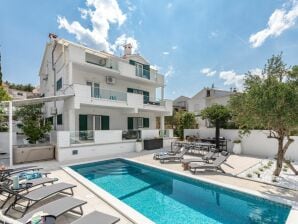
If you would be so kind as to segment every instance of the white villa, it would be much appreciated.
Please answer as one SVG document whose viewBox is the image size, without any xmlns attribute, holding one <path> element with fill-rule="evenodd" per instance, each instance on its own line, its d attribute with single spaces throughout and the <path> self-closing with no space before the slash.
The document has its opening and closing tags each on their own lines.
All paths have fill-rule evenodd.
<svg viewBox="0 0 298 224">
<path fill-rule="evenodd" d="M 235 94 L 236 90 L 235 89 L 231 89 L 230 91 L 213 88 L 204 88 L 201 90 L 196 94 L 194 96 L 190 98 L 183 96 L 181 96 L 177 98 L 173 101 L 173 105 L 174 109 L 179 110 L 184 110 L 198 114 L 204 109 L 214 104 L 227 105 L 228 102 L 231 96 L 231 95 Z M 201 118 L 197 117 L 197 121 L 200 127 L 207 127 L 208 125 L 208 121 L 200 119 Z"/>
<path fill-rule="evenodd" d="M 133 146 L 123 147 L 129 150 L 133 147 L 137 138 L 152 138 L 160 136 L 160 129 L 164 137 L 164 117 L 172 115 L 172 101 L 164 99 L 164 77 L 151 67 L 148 61 L 138 54 L 132 54 L 132 44 L 125 44 L 123 58 L 104 52 L 100 52 L 72 42 L 52 36 L 45 49 L 40 69 L 40 95 L 46 97 L 56 96 L 57 102 L 45 102 L 45 112 L 47 119 L 51 121 L 57 131 L 55 137 L 60 155 L 63 149 L 70 147 L 64 156 L 80 154 L 80 150 L 73 152 L 72 146 L 81 146 L 87 143 L 99 144 L 110 143 L 123 143 L 123 139 L 134 139 Z M 160 118 L 160 128 L 156 124 L 156 118 Z M 167 136 L 171 135 L 171 131 L 167 131 Z M 137 134 L 134 130 L 140 130 Z M 158 94 L 161 99 L 157 99 Z"/>
</svg>

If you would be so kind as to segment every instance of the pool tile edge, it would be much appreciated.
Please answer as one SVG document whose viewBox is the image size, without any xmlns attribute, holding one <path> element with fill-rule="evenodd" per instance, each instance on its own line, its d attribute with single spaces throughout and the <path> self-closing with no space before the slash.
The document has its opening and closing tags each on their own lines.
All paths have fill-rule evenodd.
<svg viewBox="0 0 298 224">
<path fill-rule="evenodd" d="M 67 166 L 62 166 L 61 168 L 67 173 L 74 178 L 79 182 L 86 187 L 104 201 L 124 216 L 129 220 L 136 224 L 155 224 L 155 222 L 154 222 L 143 215 L 134 209 L 118 199 L 112 195 L 93 183 Z"/>
</svg>

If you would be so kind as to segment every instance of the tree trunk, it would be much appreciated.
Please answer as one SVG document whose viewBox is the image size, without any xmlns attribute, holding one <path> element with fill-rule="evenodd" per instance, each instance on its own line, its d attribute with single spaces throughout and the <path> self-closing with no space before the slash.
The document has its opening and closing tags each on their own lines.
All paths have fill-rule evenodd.
<svg viewBox="0 0 298 224">
<path fill-rule="evenodd" d="M 278 151 L 276 159 L 277 160 L 276 163 L 276 168 L 274 172 L 275 177 L 276 176 L 279 176 L 282 169 L 282 165 L 284 157 L 283 147 L 283 143 L 284 137 L 280 137 L 276 140 L 278 140 Z"/>
<path fill-rule="evenodd" d="M 216 120 L 216 125 L 215 123 L 216 127 L 215 138 L 216 145 L 216 149 L 219 150 L 219 146 L 220 144 L 219 140 L 220 134 L 220 121 L 218 120 Z"/>
</svg>

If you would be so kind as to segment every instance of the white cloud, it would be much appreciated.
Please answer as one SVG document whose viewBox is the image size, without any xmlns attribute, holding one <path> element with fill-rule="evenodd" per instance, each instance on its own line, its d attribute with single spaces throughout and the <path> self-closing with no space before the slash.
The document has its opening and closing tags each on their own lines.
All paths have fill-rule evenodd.
<svg viewBox="0 0 298 224">
<path fill-rule="evenodd" d="M 217 31 L 213 31 L 209 34 L 209 38 L 214 38 L 218 36 L 218 32 Z"/>
<path fill-rule="evenodd" d="M 169 9 L 172 8 L 173 5 L 170 1 L 167 5 L 168 10 Z"/>
<path fill-rule="evenodd" d="M 219 74 L 219 78 L 223 79 L 224 81 L 224 85 L 234 86 L 239 90 L 243 90 L 243 87 L 245 75 L 243 74 L 237 74 L 234 70 L 230 70 L 228 71 L 221 71 Z M 262 76 L 262 70 L 259 68 L 255 68 L 250 70 L 251 74 L 254 75 Z"/>
<path fill-rule="evenodd" d="M 203 68 L 203 70 L 202 68 L 200 72 L 208 77 L 214 76 L 216 74 L 216 70 L 213 70 L 209 68 Z"/>
<path fill-rule="evenodd" d="M 164 76 L 166 80 L 166 81 L 171 77 L 172 77 L 175 72 L 174 68 L 171 64 L 169 67 L 168 65 L 168 69 L 165 73 Z"/>
<path fill-rule="evenodd" d="M 114 44 L 110 45 L 110 47 L 114 52 L 118 50 L 121 50 L 123 46 L 124 45 L 128 43 L 131 43 L 132 45 L 132 53 L 136 53 L 136 51 L 137 51 L 139 47 L 139 43 L 138 42 L 135 38 L 131 37 L 127 37 L 126 34 L 123 34 L 117 38 Z"/>
<path fill-rule="evenodd" d="M 224 85 L 230 85 L 234 86 L 238 89 L 243 89 L 243 84 L 245 75 L 241 74 L 238 74 L 232 70 L 228 70 L 230 71 L 223 71 L 219 73 L 219 77 L 224 80 Z"/>
<path fill-rule="evenodd" d="M 160 66 L 156 65 L 150 65 L 150 69 L 151 68 L 155 70 L 160 70 L 162 68 Z"/>
<path fill-rule="evenodd" d="M 120 27 L 126 20 L 127 16 L 123 13 L 118 4 L 117 0 L 107 0 L 103 1 L 99 0 L 86 0 L 86 8 L 79 8 L 80 13 L 82 19 L 89 19 L 92 27 L 91 28 L 83 27 L 80 22 L 76 21 L 70 22 L 63 16 L 58 16 L 57 21 L 60 29 L 65 29 L 69 33 L 75 35 L 76 40 L 82 43 L 99 50 L 104 50 L 112 53 L 118 46 L 120 41 L 133 41 L 134 48 L 138 46 L 136 40 L 132 37 L 128 37 L 124 34 L 117 38 L 116 42 L 112 45 L 109 41 L 109 36 L 108 36 L 111 23 L 112 24 L 116 24 Z"/>
<path fill-rule="evenodd" d="M 126 2 L 127 6 L 129 11 L 134 11 L 138 8 L 129 0 L 124 1 Z"/>
<path fill-rule="evenodd" d="M 176 46 L 172 46 L 172 50 L 175 50 L 179 47 L 175 45 Z"/>
<path fill-rule="evenodd" d="M 165 51 L 161 53 L 163 53 L 163 55 L 169 55 L 169 52 Z"/>
<path fill-rule="evenodd" d="M 298 17 L 298 1 L 294 0 L 291 8 L 287 10 L 285 6 L 283 6 L 283 8 L 275 10 L 270 17 L 266 28 L 250 36 L 249 41 L 252 47 L 255 48 L 259 47 L 264 43 L 267 38 L 272 37 L 276 37 L 280 35 L 286 30 L 294 26 Z"/>
</svg>

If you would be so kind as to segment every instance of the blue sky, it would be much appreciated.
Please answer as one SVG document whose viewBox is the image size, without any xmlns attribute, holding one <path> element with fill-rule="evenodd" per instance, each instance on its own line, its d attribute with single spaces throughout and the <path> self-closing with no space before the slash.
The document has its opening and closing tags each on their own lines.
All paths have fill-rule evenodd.
<svg viewBox="0 0 298 224">
<path fill-rule="evenodd" d="M 180 95 L 192 96 L 202 88 L 213 84 L 219 88 L 228 89 L 235 86 L 241 88 L 244 73 L 250 70 L 258 74 L 268 58 L 272 55 L 283 51 L 285 62 L 289 65 L 298 64 L 297 58 L 298 46 L 298 2 L 294 0 L 248 0 L 244 1 L 234 0 L 217 0 L 211 1 L 193 0 L 161 1 L 140 0 L 136 1 L 130 0 L 117 1 L 113 0 L 65 0 L 61 1 L 43 0 L 3 0 L 0 4 L 0 39 L 2 58 L 2 70 L 4 74 L 4 79 L 16 83 L 31 83 L 36 85 L 39 81 L 38 73 L 45 45 L 49 32 L 54 32 L 60 37 L 85 44 L 91 47 L 112 52 L 121 55 L 120 47 L 125 41 L 133 43 L 135 50 L 149 60 L 151 64 L 158 67 L 160 72 L 166 76 L 166 97 L 172 99 Z"/>
</svg>

